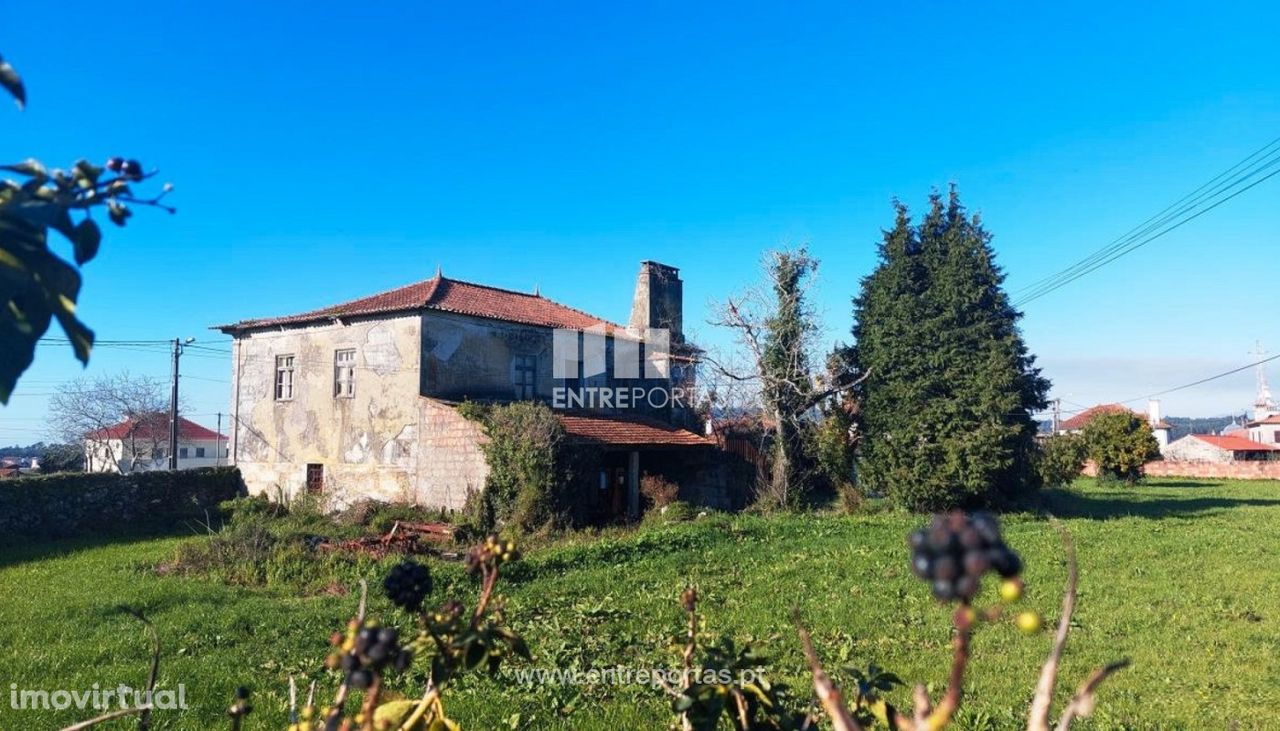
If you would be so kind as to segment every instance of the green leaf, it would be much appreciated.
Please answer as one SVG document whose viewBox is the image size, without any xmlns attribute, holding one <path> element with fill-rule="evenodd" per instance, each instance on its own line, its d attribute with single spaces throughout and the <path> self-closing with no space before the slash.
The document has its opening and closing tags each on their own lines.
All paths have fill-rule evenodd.
<svg viewBox="0 0 1280 731">
<path fill-rule="evenodd" d="M 87 362 L 95 335 L 74 315 L 81 281 L 76 269 L 50 252 L 47 245 L 47 229 L 28 220 L 23 216 L 0 211 L 0 343 L 5 344 L 0 350 L 0 403 L 6 403 L 19 377 L 33 362 L 36 344 L 56 317 L 70 341 L 80 362 Z"/>
<path fill-rule="evenodd" d="M 86 218 L 75 228 L 74 249 L 75 258 L 77 265 L 82 265 L 92 259 L 98 252 L 102 237 L 102 233 L 96 222 L 91 219 Z"/>
<path fill-rule="evenodd" d="M 14 68 L 0 57 L 0 84 L 13 95 L 17 104 L 20 109 L 24 109 L 26 102 L 26 94 L 24 85 L 20 77 Z"/>
</svg>

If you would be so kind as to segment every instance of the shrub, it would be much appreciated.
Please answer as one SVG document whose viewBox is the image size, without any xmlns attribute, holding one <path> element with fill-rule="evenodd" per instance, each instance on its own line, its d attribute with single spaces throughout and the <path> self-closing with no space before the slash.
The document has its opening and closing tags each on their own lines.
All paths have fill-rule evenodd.
<svg viewBox="0 0 1280 731">
<path fill-rule="evenodd" d="M 1063 434 L 1050 437 L 1041 443 L 1037 459 L 1037 467 L 1042 483 L 1046 486 L 1057 486 L 1068 485 L 1081 475 L 1086 457 L 1086 446 L 1081 436 L 1070 434 Z"/>
<path fill-rule="evenodd" d="M 1146 462 L 1160 458 L 1159 446 L 1147 422 L 1135 414 L 1123 412 L 1098 414 L 1087 423 L 1081 434 L 1087 457 L 1096 464 L 1099 481 L 1120 480 L 1128 484 L 1136 483 L 1143 475 L 1143 467 Z"/>
<path fill-rule="evenodd" d="M 523 530 L 535 530 L 556 521 L 564 507 L 557 495 L 557 459 L 564 437 L 563 426 L 547 406 L 534 402 L 516 402 L 490 407 L 484 413 L 483 420 L 488 438 L 483 449 L 490 470 L 478 510 L 480 519 L 511 523 Z"/>
<path fill-rule="evenodd" d="M 661 525 L 673 523 L 686 522 L 694 519 L 698 512 L 696 508 L 687 502 L 677 500 L 658 508 L 648 511 L 644 516 L 642 522 L 646 525 Z"/>
<path fill-rule="evenodd" d="M 669 505 L 677 500 L 679 495 L 679 485 L 661 475 L 646 473 L 642 475 L 640 482 L 640 492 L 654 508 L 660 509 Z"/>
</svg>

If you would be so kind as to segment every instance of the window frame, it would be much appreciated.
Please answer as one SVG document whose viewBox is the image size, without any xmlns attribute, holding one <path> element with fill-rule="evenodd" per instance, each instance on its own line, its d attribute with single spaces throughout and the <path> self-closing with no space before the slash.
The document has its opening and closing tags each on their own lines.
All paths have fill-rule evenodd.
<svg viewBox="0 0 1280 731">
<path fill-rule="evenodd" d="M 275 402 L 293 401 L 296 384 L 296 359 L 294 354 L 281 354 L 275 356 L 275 371 L 273 392 Z"/>
<path fill-rule="evenodd" d="M 534 400 L 537 395 L 537 356 L 529 354 L 519 354 L 512 357 L 512 384 L 517 400 Z"/>
<path fill-rule="evenodd" d="M 334 350 L 334 370 L 333 393 L 334 398 L 353 399 L 355 392 L 356 348 L 345 348 Z M 340 360 L 344 356 L 349 356 L 349 360 Z M 342 378 L 345 373 L 346 379 Z"/>
</svg>

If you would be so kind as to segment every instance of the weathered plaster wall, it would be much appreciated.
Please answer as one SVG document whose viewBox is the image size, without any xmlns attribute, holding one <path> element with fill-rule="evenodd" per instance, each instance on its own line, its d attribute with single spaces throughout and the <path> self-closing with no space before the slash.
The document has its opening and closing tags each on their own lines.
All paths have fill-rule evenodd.
<svg viewBox="0 0 1280 731">
<path fill-rule="evenodd" d="M 549 399 L 552 389 L 552 332 L 550 328 L 518 324 L 430 310 L 422 315 L 422 394 L 457 401 L 464 399 L 511 399 L 517 396 L 514 386 L 514 360 L 516 356 L 533 356 L 536 360 L 535 396 Z"/>
<path fill-rule="evenodd" d="M 251 493 L 295 495 L 305 488 L 306 464 L 324 465 L 324 492 L 338 506 L 363 496 L 392 501 L 411 500 L 418 491 L 419 356 L 420 316 L 411 315 L 254 332 L 239 336 L 234 346 L 233 408 L 236 412 L 231 453 Z M 354 398 L 339 398 L 334 396 L 334 358 L 336 349 L 356 350 Z M 290 400 L 274 400 L 277 355 L 294 355 L 294 397 Z"/>
</svg>

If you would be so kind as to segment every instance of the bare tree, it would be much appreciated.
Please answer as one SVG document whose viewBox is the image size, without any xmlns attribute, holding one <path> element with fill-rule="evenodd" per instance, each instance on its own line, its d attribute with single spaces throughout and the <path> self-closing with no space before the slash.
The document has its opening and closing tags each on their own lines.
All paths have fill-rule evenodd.
<svg viewBox="0 0 1280 731">
<path fill-rule="evenodd" d="M 104 463 L 120 465 L 122 470 L 131 471 L 142 466 L 143 462 L 157 458 L 168 439 L 168 400 L 164 384 L 156 379 L 124 371 L 117 374 L 100 376 L 93 379 L 82 378 L 61 385 L 50 399 L 49 418 L 54 431 L 68 444 L 78 445 L 85 450 L 86 469 L 93 470 Z"/>
<path fill-rule="evenodd" d="M 753 403 L 761 418 L 763 431 L 772 434 L 770 471 L 762 487 L 769 502 L 781 506 L 795 506 L 803 496 L 812 479 L 813 466 L 805 454 L 802 437 L 805 421 L 818 403 L 849 390 L 861 380 L 854 373 L 817 371 L 813 363 L 821 330 L 809 296 L 819 262 L 804 249 L 767 252 L 761 261 L 765 280 L 719 305 L 710 324 L 734 330 L 737 350 L 727 355 L 710 353 L 705 359 L 711 367 L 711 381 L 740 402 Z"/>
</svg>

